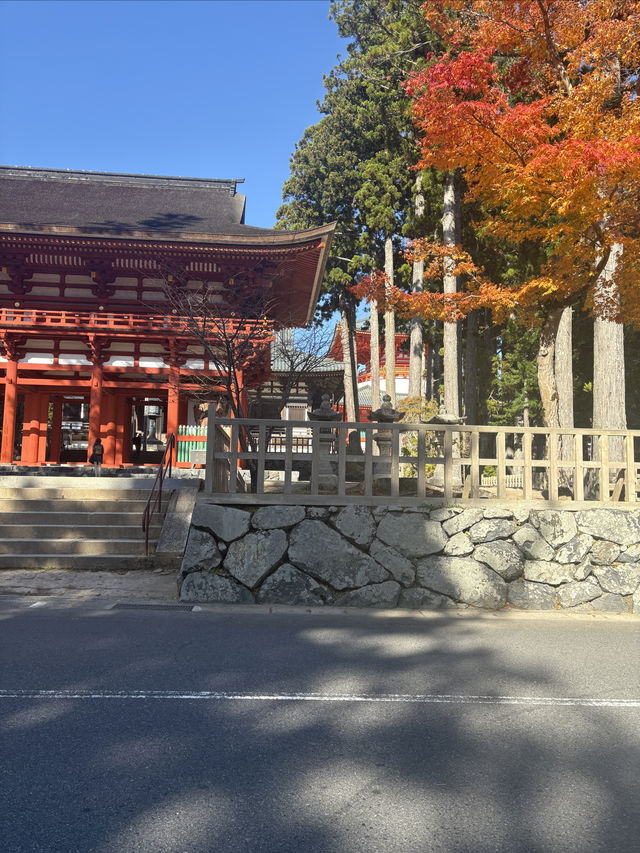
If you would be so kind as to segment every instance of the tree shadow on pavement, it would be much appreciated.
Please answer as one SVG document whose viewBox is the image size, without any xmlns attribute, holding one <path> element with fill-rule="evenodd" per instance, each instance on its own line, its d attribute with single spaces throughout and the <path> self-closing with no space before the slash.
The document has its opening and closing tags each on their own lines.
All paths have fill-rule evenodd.
<svg viewBox="0 0 640 853">
<path fill-rule="evenodd" d="M 461 853 L 635 850 L 640 828 L 638 810 L 639 708 L 531 703 L 525 697 L 590 697 L 594 666 L 576 621 L 506 621 L 442 615 L 436 618 L 382 617 L 371 614 L 279 614 L 235 612 L 111 612 L 59 608 L 58 614 L 25 612 L 5 624 L 5 687 L 103 692 L 166 691 L 250 694 L 252 698 L 184 699 L 3 699 L 1 705 L 5 771 L 14 779 L 5 797 L 4 850 L 139 851 L 162 853 L 221 851 L 455 851 Z M 632 680 L 638 644 L 637 623 L 623 623 L 619 670 L 602 677 L 600 697 L 616 699 L 616 685 Z M 607 623 L 588 623 L 589 643 L 607 642 Z M 523 697 L 520 704 L 485 704 L 456 697 Z"/>
</svg>

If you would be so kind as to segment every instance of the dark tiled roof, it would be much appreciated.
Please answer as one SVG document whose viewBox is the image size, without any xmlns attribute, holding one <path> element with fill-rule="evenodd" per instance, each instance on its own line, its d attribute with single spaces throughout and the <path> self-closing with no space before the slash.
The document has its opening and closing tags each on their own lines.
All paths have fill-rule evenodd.
<svg viewBox="0 0 640 853">
<path fill-rule="evenodd" d="M 10 167 L 0 167 L 0 229 L 6 226 L 21 233 L 66 233 L 90 236 L 125 236 L 135 234 L 158 237 L 207 235 L 250 236 L 262 237 L 283 232 L 251 227 L 244 225 L 245 196 L 237 192 L 238 179 L 220 180 Z"/>
<path fill-rule="evenodd" d="M 359 406 L 372 407 L 372 402 L 371 385 L 367 386 L 361 387 L 358 390 Z M 396 397 L 398 401 L 404 399 L 408 396 L 406 393 L 396 391 Z M 385 392 L 382 389 L 380 395 L 381 399 Z"/>
</svg>

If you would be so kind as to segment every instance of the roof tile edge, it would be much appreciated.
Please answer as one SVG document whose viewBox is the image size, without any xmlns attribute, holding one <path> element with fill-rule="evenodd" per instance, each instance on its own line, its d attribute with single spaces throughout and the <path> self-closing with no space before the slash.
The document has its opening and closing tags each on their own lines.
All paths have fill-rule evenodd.
<svg viewBox="0 0 640 853">
<path fill-rule="evenodd" d="M 63 169 L 56 169 L 14 166 L 0 166 L 0 177 L 23 179 L 32 179 L 121 184 L 132 186 L 151 187 L 183 187 L 207 189 L 232 189 L 235 193 L 237 184 L 244 183 L 245 178 L 215 179 L 190 177 L 154 175 Z"/>
</svg>

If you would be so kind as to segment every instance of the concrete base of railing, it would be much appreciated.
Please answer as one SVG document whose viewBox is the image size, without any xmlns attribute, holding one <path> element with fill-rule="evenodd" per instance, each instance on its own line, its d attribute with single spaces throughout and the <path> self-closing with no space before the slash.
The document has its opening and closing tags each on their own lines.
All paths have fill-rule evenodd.
<svg viewBox="0 0 640 853">
<path fill-rule="evenodd" d="M 420 508 L 348 506 L 342 507 L 266 506 L 244 509 L 221 506 L 201 495 L 195 508 L 178 583 L 181 600 L 194 602 L 265 603 L 409 608 L 414 609 L 464 608 L 546 610 L 581 612 L 640 613 L 640 512 L 597 508 L 579 511 L 517 509 L 492 505 L 486 508 Z"/>
</svg>

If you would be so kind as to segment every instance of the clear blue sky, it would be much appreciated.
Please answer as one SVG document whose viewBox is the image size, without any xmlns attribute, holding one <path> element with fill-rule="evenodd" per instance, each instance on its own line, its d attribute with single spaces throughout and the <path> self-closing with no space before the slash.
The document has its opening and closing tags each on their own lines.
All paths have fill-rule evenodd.
<svg viewBox="0 0 640 853">
<path fill-rule="evenodd" d="M 322 75 L 333 67 L 338 53 L 346 54 L 346 42 L 338 38 L 336 25 L 328 20 L 329 0 L 149 0 L 75 0 L 71 2 L 51 0 L 0 1 L 0 163 L 11 165 L 220 178 L 246 178 L 239 189 L 247 195 L 247 224 L 271 228 L 281 199 L 282 184 L 289 174 L 289 158 L 306 127 L 319 120 L 315 102 L 323 96 Z"/>
</svg>

